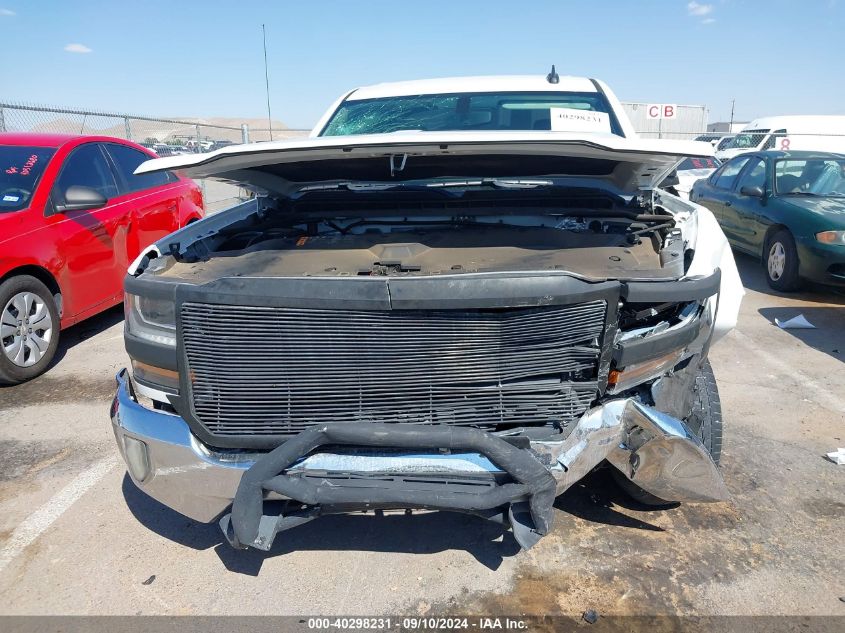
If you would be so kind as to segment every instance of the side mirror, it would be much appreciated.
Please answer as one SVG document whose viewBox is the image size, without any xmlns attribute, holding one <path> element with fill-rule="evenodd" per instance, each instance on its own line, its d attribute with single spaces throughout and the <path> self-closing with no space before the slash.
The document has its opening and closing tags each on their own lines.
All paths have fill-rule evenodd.
<svg viewBox="0 0 845 633">
<path fill-rule="evenodd" d="M 762 198 L 764 194 L 762 187 L 756 186 L 743 186 L 740 190 L 741 195 L 759 198 Z"/>
<path fill-rule="evenodd" d="M 55 206 L 56 211 L 62 213 L 69 211 L 86 210 L 100 208 L 106 205 L 108 201 L 100 192 L 92 188 L 83 186 L 74 185 L 69 187 L 64 193 L 64 204 L 60 204 Z"/>
</svg>

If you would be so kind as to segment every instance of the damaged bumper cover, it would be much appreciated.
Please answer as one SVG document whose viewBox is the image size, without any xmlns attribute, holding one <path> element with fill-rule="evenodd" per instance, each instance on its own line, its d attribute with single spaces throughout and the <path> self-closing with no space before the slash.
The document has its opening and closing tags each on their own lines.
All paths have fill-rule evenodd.
<svg viewBox="0 0 845 633">
<path fill-rule="evenodd" d="M 385 508 L 418 508 L 468 512 L 509 524 L 521 546 L 528 548 L 552 528 L 554 499 L 605 460 L 646 491 L 666 501 L 721 501 L 729 498 L 724 483 L 707 450 L 684 423 L 627 397 L 613 400 L 586 412 L 563 440 L 522 442 L 476 429 L 459 427 L 349 423 L 309 428 L 268 453 L 215 452 L 200 442 L 179 416 L 149 409 L 138 403 L 124 369 L 117 376 L 118 387 L 111 412 L 114 433 L 132 479 L 141 490 L 180 513 L 200 521 L 211 522 L 231 505 L 232 510 L 219 521 L 231 545 L 269 550 L 277 533 L 325 514 Z M 288 500 L 280 512 L 264 514 L 271 500 Z"/>
</svg>

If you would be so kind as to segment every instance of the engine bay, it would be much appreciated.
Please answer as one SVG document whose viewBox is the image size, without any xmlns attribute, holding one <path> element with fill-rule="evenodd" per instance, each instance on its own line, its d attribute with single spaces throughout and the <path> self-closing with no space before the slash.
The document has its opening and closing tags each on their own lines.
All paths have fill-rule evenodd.
<svg viewBox="0 0 845 633">
<path fill-rule="evenodd" d="M 254 213 L 196 241 L 171 260 L 159 274 L 178 277 L 196 284 L 227 276 L 337 276 L 422 276 L 490 272 L 567 271 L 587 279 L 673 279 L 683 274 L 683 253 L 680 234 L 671 215 L 626 212 L 618 217 L 589 208 L 580 213 L 569 209 L 560 211 L 497 214 L 494 210 L 467 215 L 408 214 L 404 215 L 378 213 L 297 217 L 279 213 Z"/>
</svg>

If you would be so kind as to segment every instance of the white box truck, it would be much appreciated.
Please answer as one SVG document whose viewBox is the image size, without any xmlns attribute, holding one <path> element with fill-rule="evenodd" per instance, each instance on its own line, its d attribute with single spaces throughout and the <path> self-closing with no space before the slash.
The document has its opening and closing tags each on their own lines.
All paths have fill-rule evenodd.
<svg viewBox="0 0 845 633">
<path fill-rule="evenodd" d="M 760 118 L 752 121 L 723 149 L 717 151 L 716 156 L 723 162 L 739 154 L 755 151 L 770 149 L 785 151 L 794 150 L 809 150 L 845 153 L 845 116 L 827 115 L 814 115 L 812 116 L 781 116 Z"/>
</svg>

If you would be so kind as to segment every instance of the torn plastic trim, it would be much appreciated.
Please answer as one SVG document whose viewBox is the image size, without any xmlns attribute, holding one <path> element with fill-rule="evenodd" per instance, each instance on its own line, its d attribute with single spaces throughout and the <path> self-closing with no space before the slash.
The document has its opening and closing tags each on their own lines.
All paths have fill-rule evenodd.
<svg viewBox="0 0 845 633">
<path fill-rule="evenodd" d="M 653 282 L 631 281 L 622 285 L 622 298 L 630 302 L 639 303 L 656 303 L 661 302 L 702 300 L 719 293 L 721 282 L 721 271 L 717 268 L 711 274 L 697 277 L 690 277 L 673 282 L 661 281 Z"/>
<path fill-rule="evenodd" d="M 232 507 L 232 512 L 221 519 L 221 527 L 230 543 L 239 548 L 251 546 L 264 550 L 271 548 L 276 532 L 302 522 L 289 515 L 269 517 L 263 513 L 265 491 L 271 491 L 318 509 L 309 510 L 311 517 L 323 506 L 356 506 L 362 509 L 387 505 L 478 512 L 492 511 L 510 504 L 527 500 L 529 525 L 527 530 L 520 530 L 521 535 L 536 533 L 537 537 L 547 534 L 552 524 L 556 483 L 553 474 L 527 450 L 518 448 L 500 438 L 478 429 L 422 426 L 416 427 L 363 423 L 324 425 L 305 430 L 258 460 L 242 477 Z M 325 444 L 381 447 L 465 450 L 479 453 L 508 473 L 514 481 L 477 492 L 422 491 L 399 486 L 360 489 L 314 482 L 283 472 L 316 448 Z M 528 547 L 537 539 L 523 538 L 524 546 Z"/>
<path fill-rule="evenodd" d="M 701 306 L 690 304 L 696 309 L 683 317 L 680 322 L 660 330 L 658 325 L 652 328 L 645 328 L 641 334 L 635 335 L 631 332 L 623 332 L 614 346 L 613 355 L 613 360 L 617 367 L 623 367 L 659 357 L 673 350 L 685 348 L 697 339 L 702 328 L 701 317 Z"/>
<path fill-rule="evenodd" d="M 699 363 L 694 358 L 706 357 L 713 335 L 714 305 L 719 298 L 712 297 L 701 302 L 689 303 L 680 314 L 681 322 L 658 332 L 659 324 L 652 330 L 658 333 L 644 337 L 642 344 L 634 347 L 634 355 L 625 355 L 624 359 L 615 361 L 616 368 L 621 372 L 614 385 L 605 392 L 612 395 L 622 393 L 636 386 L 653 381 L 652 388 L 660 383 L 667 384 L 675 382 L 674 377 L 692 362 Z M 688 415 L 690 409 L 673 396 L 670 406 L 664 399 L 655 397 L 656 408 L 681 419 Z M 681 390 L 688 402 L 692 394 L 692 384 Z M 616 342 L 626 341 L 635 342 L 639 340 L 620 336 Z M 648 332 L 647 327 L 632 332 Z M 624 333 L 630 335 L 632 331 Z"/>
</svg>

